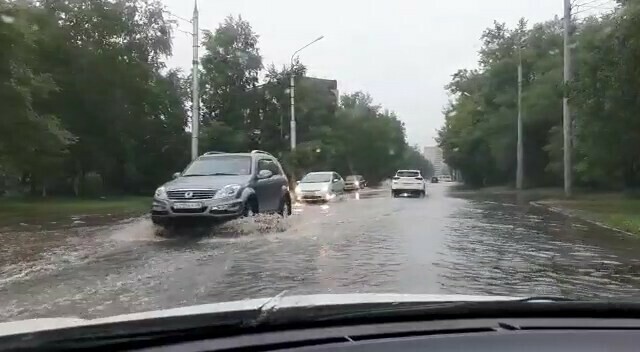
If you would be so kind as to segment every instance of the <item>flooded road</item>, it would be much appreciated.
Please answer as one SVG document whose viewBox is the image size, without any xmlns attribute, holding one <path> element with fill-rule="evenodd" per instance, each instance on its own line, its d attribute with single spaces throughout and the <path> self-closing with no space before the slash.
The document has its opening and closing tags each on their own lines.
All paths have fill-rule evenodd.
<svg viewBox="0 0 640 352">
<path fill-rule="evenodd" d="M 371 190 L 323 205 L 296 206 L 294 216 L 284 220 L 274 216 L 234 221 L 212 231 L 200 230 L 195 233 L 179 233 L 166 239 L 158 236 L 147 218 L 130 219 L 111 226 L 88 226 L 46 231 L 5 231 L 0 237 L 3 254 L 0 258 L 0 321 L 57 316 L 95 317 L 188 305 L 275 295 L 287 289 L 287 294 L 375 292 L 529 295 L 559 295 L 577 298 L 636 297 L 640 284 L 640 238 L 626 236 L 532 206 L 505 199 L 451 195 L 447 184 L 433 184 L 426 199 L 392 198 L 387 190 Z"/>
</svg>

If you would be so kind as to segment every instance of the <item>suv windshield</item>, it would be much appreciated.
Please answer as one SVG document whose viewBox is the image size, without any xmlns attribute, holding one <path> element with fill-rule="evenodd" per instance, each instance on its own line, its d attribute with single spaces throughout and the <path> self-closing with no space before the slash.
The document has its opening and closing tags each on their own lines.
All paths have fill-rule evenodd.
<svg viewBox="0 0 640 352">
<path fill-rule="evenodd" d="M 223 175 L 250 175 L 251 171 L 251 157 L 247 156 L 214 156 L 212 157 L 205 157 L 195 160 L 184 172 L 181 176 L 200 176 Z"/>
<path fill-rule="evenodd" d="M 398 171 L 396 175 L 398 177 L 419 177 L 420 175 L 420 173 L 415 171 Z"/>
<path fill-rule="evenodd" d="M 331 174 L 327 173 L 314 173 L 312 174 L 307 174 L 301 181 L 301 183 L 317 183 L 330 182 L 331 180 Z"/>
</svg>

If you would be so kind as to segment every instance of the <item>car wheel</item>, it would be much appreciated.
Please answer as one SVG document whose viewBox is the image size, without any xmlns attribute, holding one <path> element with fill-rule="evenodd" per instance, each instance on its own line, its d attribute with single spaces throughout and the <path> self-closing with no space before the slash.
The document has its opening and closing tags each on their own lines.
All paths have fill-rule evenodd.
<svg viewBox="0 0 640 352">
<path fill-rule="evenodd" d="M 291 203 L 291 202 L 290 198 L 285 196 L 281 201 L 281 203 L 279 207 L 278 214 L 279 214 L 284 217 L 287 217 L 292 214 Z"/>
<path fill-rule="evenodd" d="M 258 212 L 258 205 L 257 201 L 253 198 L 249 198 L 245 203 L 242 215 L 244 217 L 250 217 L 255 216 Z"/>
<path fill-rule="evenodd" d="M 171 223 L 170 219 L 152 216 L 151 219 L 153 224 L 159 226 L 166 227 Z"/>
<path fill-rule="evenodd" d="M 425 198 L 426 196 L 426 192 L 424 189 L 422 192 L 421 190 L 420 196 L 421 198 Z"/>
<path fill-rule="evenodd" d="M 398 194 L 394 191 L 391 192 L 391 193 L 394 198 L 397 198 L 398 196 Z"/>
</svg>

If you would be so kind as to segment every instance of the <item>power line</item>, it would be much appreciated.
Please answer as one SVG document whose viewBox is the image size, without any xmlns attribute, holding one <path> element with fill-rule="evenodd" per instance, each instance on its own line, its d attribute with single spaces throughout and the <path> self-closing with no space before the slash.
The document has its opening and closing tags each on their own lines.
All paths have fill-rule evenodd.
<svg viewBox="0 0 640 352">
<path fill-rule="evenodd" d="M 583 6 L 592 5 L 592 4 L 604 1 L 607 2 L 611 2 L 608 0 L 592 0 L 582 3 L 578 3 L 578 1 L 574 1 L 571 3 L 571 7 L 574 8 Z"/>
<path fill-rule="evenodd" d="M 193 35 L 193 33 L 188 31 L 179 29 L 180 28 L 175 28 L 175 30 L 183 33 L 189 35 Z"/>
<path fill-rule="evenodd" d="M 586 12 L 591 11 L 610 11 L 614 9 L 614 7 L 607 7 L 602 6 L 598 7 L 586 7 L 578 11 L 572 13 L 575 15 Z"/>
<path fill-rule="evenodd" d="M 175 17 L 177 19 L 184 21 L 188 23 L 191 23 L 192 21 L 184 17 L 177 15 L 174 13 L 168 10 L 163 10 L 163 12 L 170 15 L 171 16 Z"/>
<path fill-rule="evenodd" d="M 577 14 L 589 11 L 602 11 L 611 10 L 615 8 L 615 4 L 610 0 L 592 0 L 579 3 L 576 0 L 572 5 L 572 14 Z M 578 11 L 573 11 L 574 9 Z"/>
</svg>

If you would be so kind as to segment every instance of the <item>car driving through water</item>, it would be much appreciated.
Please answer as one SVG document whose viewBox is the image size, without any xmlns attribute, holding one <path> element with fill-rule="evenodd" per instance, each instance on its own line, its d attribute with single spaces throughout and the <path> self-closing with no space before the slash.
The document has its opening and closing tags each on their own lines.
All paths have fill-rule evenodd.
<svg viewBox="0 0 640 352">
<path fill-rule="evenodd" d="M 298 201 L 328 201 L 344 193 L 345 183 L 341 176 L 337 173 L 332 171 L 324 171 L 322 172 L 312 172 L 305 175 L 297 184 L 295 192 Z"/>
<path fill-rule="evenodd" d="M 344 187 L 345 191 L 351 191 L 363 189 L 367 187 L 367 182 L 363 176 L 361 175 L 350 175 L 345 178 L 345 185 Z"/>
<path fill-rule="evenodd" d="M 420 170 L 398 170 L 392 180 L 391 189 L 391 193 L 394 198 L 404 194 L 425 197 L 426 195 L 426 183 L 422 175 Z"/>
<path fill-rule="evenodd" d="M 152 223 L 163 226 L 169 226 L 180 220 L 189 222 L 201 219 L 212 220 L 227 220 L 243 216 L 249 216 L 262 212 L 276 212 L 285 216 L 291 214 L 291 200 L 289 192 L 288 180 L 277 158 L 266 152 L 254 149 L 251 153 L 236 153 L 208 152 L 194 160 L 183 172 L 174 174 L 174 179 L 155 190 L 151 213 Z"/>
</svg>

